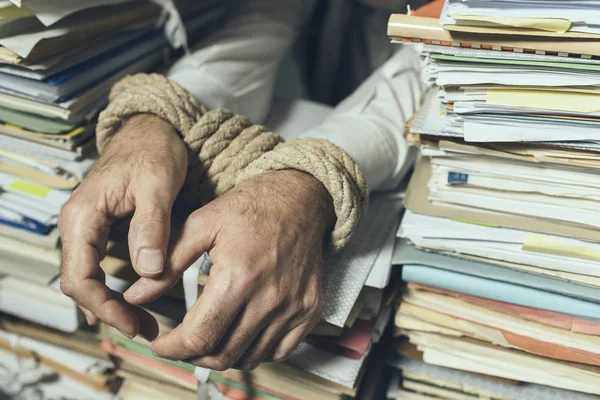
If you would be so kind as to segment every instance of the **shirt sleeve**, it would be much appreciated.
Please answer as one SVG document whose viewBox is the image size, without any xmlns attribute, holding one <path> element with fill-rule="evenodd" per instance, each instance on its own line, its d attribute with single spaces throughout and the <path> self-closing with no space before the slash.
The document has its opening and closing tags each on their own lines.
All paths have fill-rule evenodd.
<svg viewBox="0 0 600 400">
<path fill-rule="evenodd" d="M 239 2 L 228 22 L 215 34 L 193 47 L 190 54 L 183 57 L 174 64 L 167 73 L 168 77 L 178 83 L 209 108 L 225 107 L 258 123 L 262 123 L 269 112 L 278 67 L 280 62 L 290 49 L 312 11 L 314 0 L 247 0 Z"/>
<path fill-rule="evenodd" d="M 420 106 L 424 88 L 420 78 L 420 61 L 417 53 L 411 47 L 403 47 L 352 94 L 340 104 L 322 124 L 302 135 L 306 137 L 327 139 L 346 151 L 362 169 L 371 191 L 386 190 L 393 189 L 399 184 L 414 162 L 417 153 L 407 143 L 404 138 L 405 125 Z"/>
</svg>

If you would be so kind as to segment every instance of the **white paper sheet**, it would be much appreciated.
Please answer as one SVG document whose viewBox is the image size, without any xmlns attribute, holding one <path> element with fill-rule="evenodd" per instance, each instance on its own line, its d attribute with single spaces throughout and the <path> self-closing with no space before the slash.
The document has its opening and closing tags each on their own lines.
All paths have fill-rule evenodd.
<svg viewBox="0 0 600 400">
<path fill-rule="evenodd" d="M 545 0 L 524 1 L 505 0 L 497 1 L 475 0 L 451 0 L 446 3 L 441 22 L 445 24 L 456 22 L 450 17 L 455 14 L 486 16 L 496 16 L 524 18 L 547 18 L 566 19 L 572 22 L 571 31 L 591 33 L 600 33 L 600 16 L 597 12 L 600 7 L 600 2 L 596 0 L 571 0 L 567 1 Z"/>
<path fill-rule="evenodd" d="M 369 351 L 360 359 L 354 360 L 323 351 L 307 343 L 302 343 L 297 350 L 293 352 L 287 362 L 317 376 L 350 388 L 355 388 L 362 366 L 368 356 Z"/>
<path fill-rule="evenodd" d="M 4 350 L 0 350 L 0 364 L 3 368 L 3 373 L 0 379 L 0 390 L 6 395 L 15 396 L 19 393 L 19 398 L 42 400 L 61 399 L 80 399 L 113 400 L 114 396 L 111 393 L 95 391 L 87 386 L 65 376 L 58 374 L 46 367 L 39 366 L 35 359 L 20 359 L 10 352 Z"/>
<path fill-rule="evenodd" d="M 599 374 L 579 369 L 525 353 L 508 352 L 501 348 L 490 348 L 433 334 L 409 332 L 411 343 L 416 344 L 424 353 L 424 361 L 431 364 L 510 379 L 594 394 L 600 394 L 600 387 L 597 383 L 600 378 Z"/>
<path fill-rule="evenodd" d="M 407 211 L 398 232 L 398 236 L 409 240 L 419 247 L 441 251 L 477 256 L 502 261 L 533 266 L 545 269 L 600 277 L 600 263 L 594 261 L 534 252 L 530 252 L 523 250 L 527 232 L 518 230 L 477 225 L 436 217 L 417 214 Z M 556 236 L 544 235 L 551 238 L 560 240 L 570 244 L 596 249 L 600 248 L 598 244 Z"/>
<path fill-rule="evenodd" d="M 363 218 L 347 247 L 338 254 L 326 258 L 325 266 L 325 279 L 324 288 L 325 298 L 323 319 L 328 322 L 340 327 L 343 327 L 360 293 L 388 235 L 397 220 L 401 207 L 401 200 L 390 195 L 380 195 L 372 197 L 368 213 Z"/>
<path fill-rule="evenodd" d="M 486 378 L 482 376 L 468 373 L 459 370 L 436 366 L 417 360 L 412 360 L 403 357 L 399 357 L 387 362 L 391 365 L 404 371 L 419 375 L 440 383 L 445 382 L 463 387 L 471 392 L 478 392 L 482 391 L 492 393 L 496 396 L 501 396 L 515 400 L 591 400 L 596 399 L 596 396 L 544 386 L 532 384 L 523 384 L 515 385 Z"/>
<path fill-rule="evenodd" d="M 395 233 L 398 223 L 393 227 L 390 231 L 380 252 L 369 274 L 365 283 L 365 286 L 378 289 L 384 289 L 389 283 L 392 267 L 391 262 L 393 254 L 396 236 Z"/>
<path fill-rule="evenodd" d="M 82 10 L 101 6 L 121 4 L 132 0 L 46 0 L 9 0 L 18 7 L 28 7 L 34 12 L 36 16 L 45 26 L 49 26 L 59 21 L 65 17 L 74 13 Z"/>
<path fill-rule="evenodd" d="M 465 115 L 464 120 L 464 139 L 468 142 L 481 142 L 485 143 L 494 142 L 538 142 L 561 141 L 575 141 L 600 142 L 600 128 L 596 125 L 585 125 L 574 123 L 564 123 L 560 121 L 547 121 L 533 120 L 529 121 L 487 117 L 485 118 L 471 118 Z"/>
</svg>

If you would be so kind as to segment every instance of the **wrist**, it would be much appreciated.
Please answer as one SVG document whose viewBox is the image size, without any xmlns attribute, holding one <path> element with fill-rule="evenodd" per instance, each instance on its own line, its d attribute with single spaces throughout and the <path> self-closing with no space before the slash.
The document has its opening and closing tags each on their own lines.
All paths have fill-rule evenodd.
<svg viewBox="0 0 600 400">
<path fill-rule="evenodd" d="M 122 157 L 122 158 L 141 157 L 144 162 L 152 162 L 153 158 L 148 156 L 153 155 L 157 159 L 162 159 L 161 164 L 171 164 L 179 171 L 186 171 L 188 163 L 187 147 L 175 129 L 172 124 L 153 114 L 137 114 L 125 120 L 115 135 L 104 145 L 103 158 Z"/>
<path fill-rule="evenodd" d="M 269 172 L 263 178 L 271 180 L 276 185 L 276 189 L 283 199 L 288 199 L 287 203 L 290 204 L 290 199 L 295 199 L 294 203 L 299 207 L 290 207 L 292 213 L 301 213 L 307 217 L 306 220 L 321 227 L 324 232 L 329 232 L 334 226 L 336 219 L 335 211 L 332 198 L 325 186 L 317 179 L 311 175 L 302 171 L 292 169 Z"/>
<path fill-rule="evenodd" d="M 118 133 L 119 135 L 143 137 L 149 132 L 153 132 L 154 135 L 164 136 L 169 139 L 178 139 L 178 141 L 183 142 L 178 135 L 174 126 L 160 117 L 153 114 L 136 114 L 127 119 L 122 125 Z"/>
</svg>

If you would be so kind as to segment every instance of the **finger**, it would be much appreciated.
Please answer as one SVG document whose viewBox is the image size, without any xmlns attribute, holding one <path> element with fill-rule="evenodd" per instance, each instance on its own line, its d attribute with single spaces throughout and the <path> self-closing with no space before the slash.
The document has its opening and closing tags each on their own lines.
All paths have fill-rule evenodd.
<svg viewBox="0 0 600 400">
<path fill-rule="evenodd" d="M 281 341 L 273 353 L 273 360 L 277 362 L 281 362 L 286 360 L 300 345 L 302 341 L 314 327 L 315 323 L 311 321 L 302 324 L 298 326 L 289 332 Z"/>
<path fill-rule="evenodd" d="M 202 294 L 186 315 L 182 323 L 172 331 L 157 338 L 152 344 L 152 350 L 157 356 L 169 359 L 182 360 L 208 355 L 219 344 L 231 325 L 242 310 L 246 301 L 243 293 L 244 287 L 236 282 L 234 277 L 228 278 L 212 275 L 204 289 Z"/>
<path fill-rule="evenodd" d="M 174 239 L 168 257 L 165 269 L 162 274 L 153 279 L 141 278 L 124 293 L 125 298 L 132 304 L 144 304 L 154 300 L 163 295 L 177 283 L 187 268 L 205 253 L 211 249 L 214 239 L 215 223 L 213 214 L 205 207 L 195 212 L 187 219 L 178 235 Z"/>
<path fill-rule="evenodd" d="M 139 333 L 142 337 L 151 342 L 151 341 L 155 340 L 159 332 L 159 328 L 157 320 L 146 310 L 140 307 L 132 306 L 134 313 L 135 313 L 139 323 Z"/>
<path fill-rule="evenodd" d="M 171 212 L 176 194 L 165 189 L 165 184 L 154 177 L 143 177 L 136 182 L 133 191 L 133 195 L 135 199 L 135 211 L 131 223 L 129 233 L 129 241 L 130 255 L 134 269 L 141 277 L 155 277 L 163 273 L 170 233 L 170 226 Z"/>
<path fill-rule="evenodd" d="M 289 331 L 288 321 L 284 320 L 280 320 L 269 325 L 262 331 L 248 348 L 246 352 L 238 361 L 233 368 L 249 371 L 253 370 L 268 358 L 272 356 L 275 349 L 279 344 L 282 339 Z"/>
<path fill-rule="evenodd" d="M 110 220 L 107 216 L 88 204 L 84 202 L 68 202 L 61 211 L 60 220 L 60 226 L 62 246 L 61 257 L 61 290 L 68 296 L 74 299 L 77 303 L 102 320 L 130 336 L 136 336 L 139 328 L 137 318 L 129 306 L 104 284 L 104 275 L 99 266 L 99 262 L 104 256 L 108 239 Z"/>
<path fill-rule="evenodd" d="M 98 322 L 98 318 L 88 310 L 81 306 L 78 306 L 84 315 L 88 324 L 88 325 L 93 326 L 97 324 Z"/>
<path fill-rule="evenodd" d="M 194 365 L 214 370 L 224 371 L 234 366 L 249 349 L 251 344 L 255 341 L 258 336 L 273 320 L 273 312 L 263 308 L 255 302 L 252 302 L 246 306 L 241 314 L 230 327 L 226 335 L 215 349 L 210 355 L 190 360 Z"/>
</svg>

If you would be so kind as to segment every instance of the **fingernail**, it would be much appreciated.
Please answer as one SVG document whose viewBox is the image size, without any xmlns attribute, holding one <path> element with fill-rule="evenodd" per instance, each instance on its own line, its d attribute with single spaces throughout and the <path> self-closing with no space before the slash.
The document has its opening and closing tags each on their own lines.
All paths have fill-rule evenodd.
<svg viewBox="0 0 600 400">
<path fill-rule="evenodd" d="M 134 339 L 134 336 L 131 335 L 119 329 L 118 329 L 120 333 L 129 339 L 132 340 Z"/>
<path fill-rule="evenodd" d="M 142 296 L 145 292 L 145 288 L 147 281 L 145 278 L 141 278 L 131 286 L 125 291 L 123 295 L 124 297 L 135 298 Z"/>
<path fill-rule="evenodd" d="M 138 264 L 139 268 L 142 272 L 150 274 L 154 274 L 161 273 L 164 267 L 164 254 L 162 250 L 154 249 L 141 249 L 139 253 L 138 260 Z"/>
</svg>

